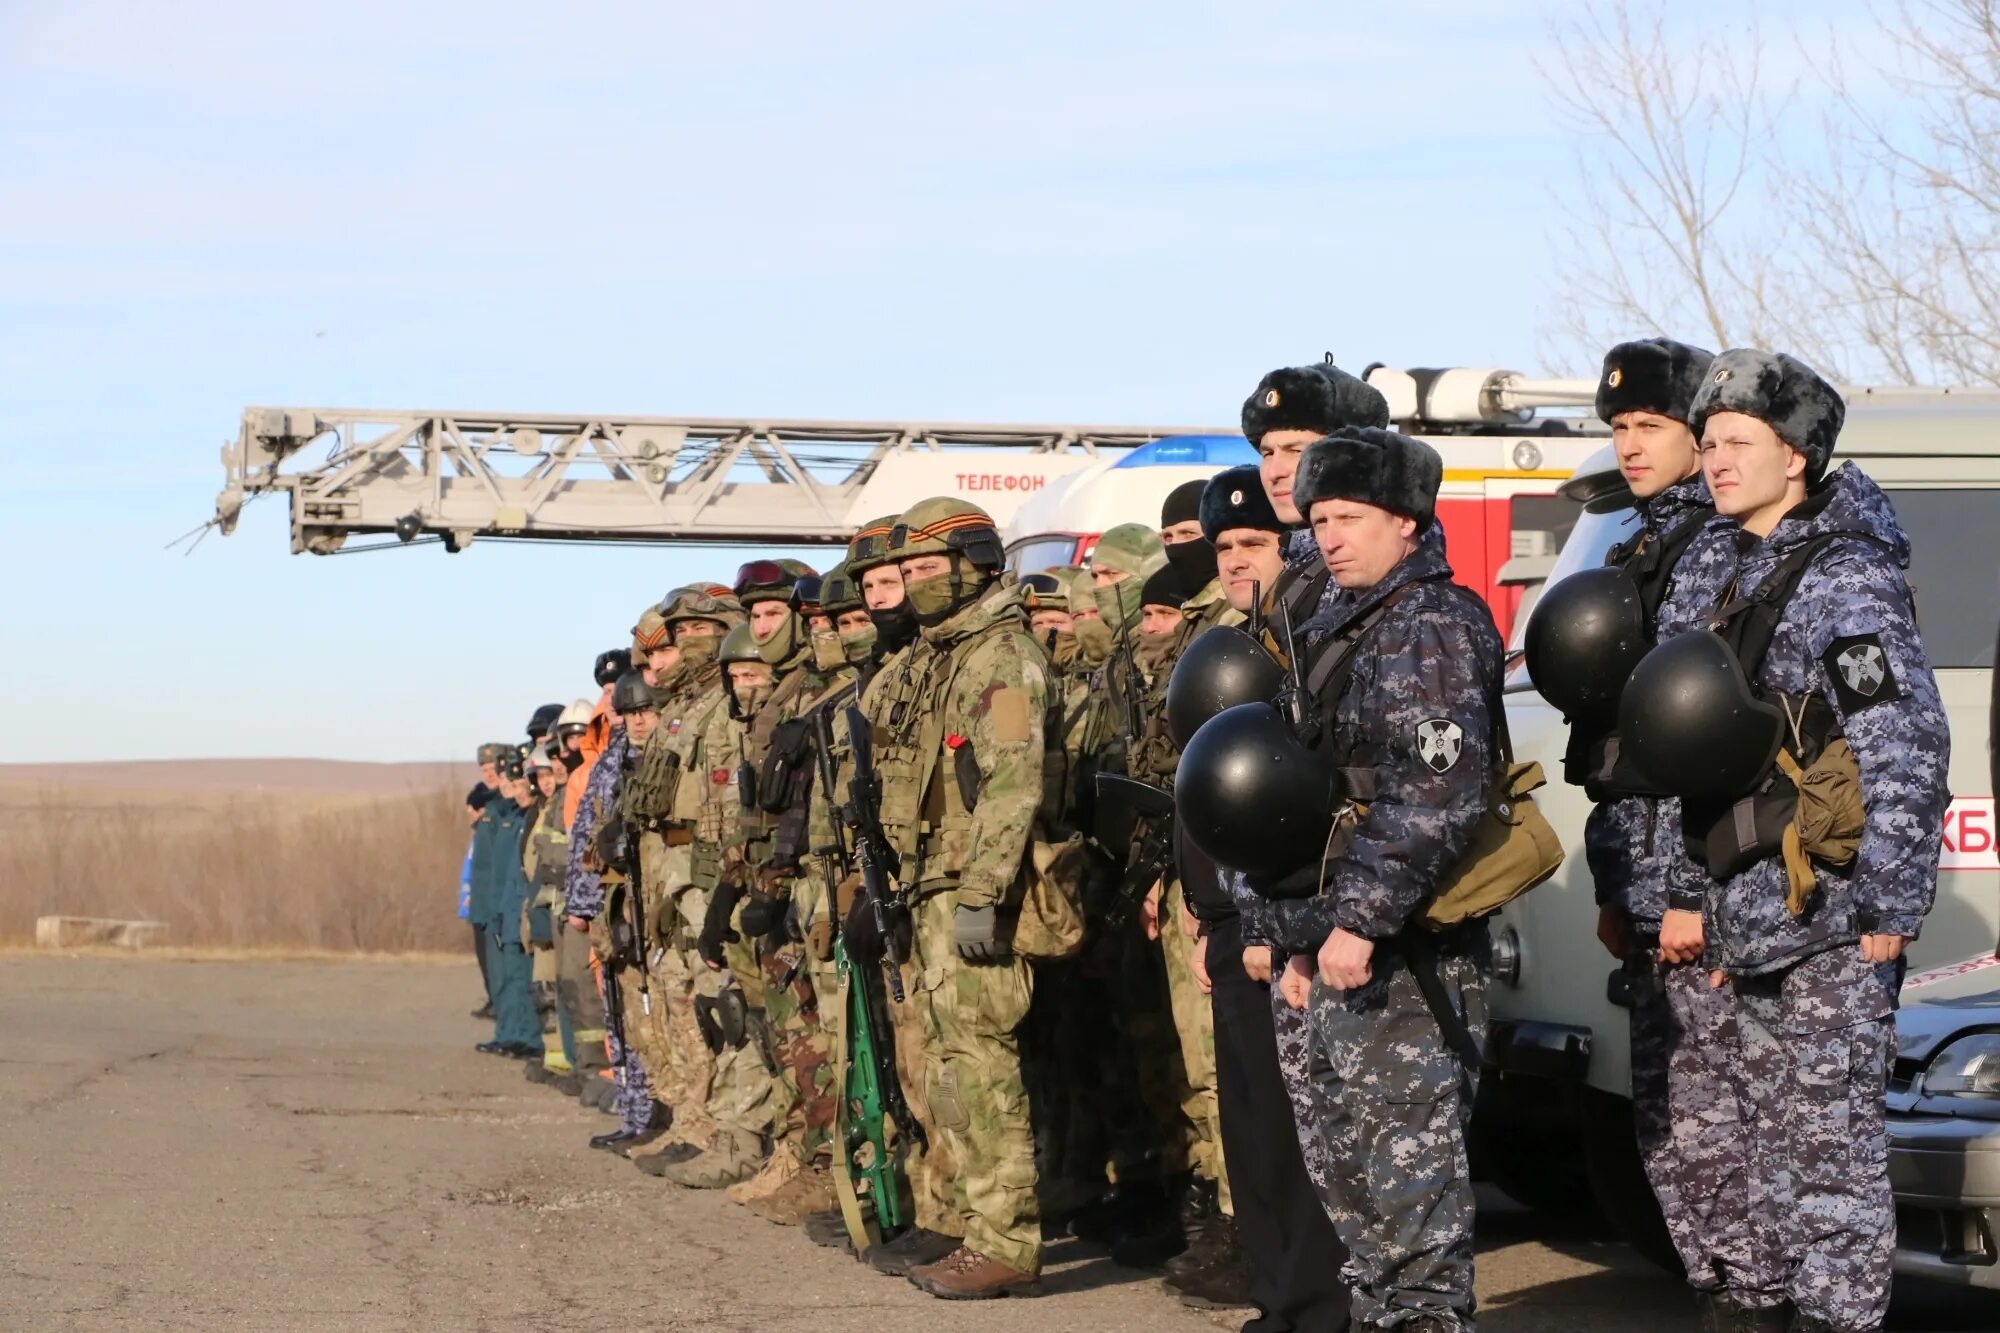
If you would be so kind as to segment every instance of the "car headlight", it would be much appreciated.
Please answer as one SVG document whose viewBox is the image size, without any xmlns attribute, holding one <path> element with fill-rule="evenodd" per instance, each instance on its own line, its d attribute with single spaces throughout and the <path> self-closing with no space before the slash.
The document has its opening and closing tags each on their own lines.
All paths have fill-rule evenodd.
<svg viewBox="0 0 2000 1333">
<path fill-rule="evenodd" d="M 1959 1038 L 1948 1045 L 1933 1059 L 1923 1078 L 1924 1095 L 1988 1097 L 2000 1098 L 2000 1033 L 1981 1033 Z"/>
</svg>

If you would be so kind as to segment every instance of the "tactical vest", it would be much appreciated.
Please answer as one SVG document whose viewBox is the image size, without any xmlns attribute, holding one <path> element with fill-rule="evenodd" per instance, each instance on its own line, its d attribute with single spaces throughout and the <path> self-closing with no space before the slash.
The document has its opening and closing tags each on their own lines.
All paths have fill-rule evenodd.
<svg viewBox="0 0 2000 1333">
<path fill-rule="evenodd" d="M 1842 540 L 1859 541 L 1893 553 L 1891 545 L 1866 533 L 1838 532 L 1814 536 L 1783 558 L 1754 592 L 1738 597 L 1733 586 L 1708 624 L 1735 655 L 1755 696 L 1781 705 L 1789 722 L 1789 733 L 1773 763 L 1751 794 L 1734 801 L 1685 799 L 1682 806 L 1684 843 L 1691 858 L 1705 865 L 1712 877 L 1722 882 L 1772 856 L 1785 856 L 1792 883 L 1791 914 L 1799 915 L 1813 883 L 1810 860 L 1841 866 L 1853 860 L 1864 816 L 1859 769 L 1832 705 L 1815 690 L 1802 695 L 1766 689 L 1760 682 L 1761 670 L 1790 602 L 1818 556 Z M 1801 783 L 1810 790 L 1819 833 L 1800 839 Z"/>
<path fill-rule="evenodd" d="M 1612 547 L 1604 564 L 1617 568 L 1635 586 L 1640 601 L 1646 642 L 1651 645 L 1657 632 L 1659 608 L 1672 592 L 1674 574 L 1683 555 L 1715 512 L 1711 505 L 1698 506 L 1662 534 L 1643 531 Z M 1661 796 L 1623 759 L 1614 727 L 1593 728 L 1573 725 L 1564 758 L 1564 777 L 1572 785 L 1582 786 L 1593 803 L 1625 796 Z"/>
</svg>

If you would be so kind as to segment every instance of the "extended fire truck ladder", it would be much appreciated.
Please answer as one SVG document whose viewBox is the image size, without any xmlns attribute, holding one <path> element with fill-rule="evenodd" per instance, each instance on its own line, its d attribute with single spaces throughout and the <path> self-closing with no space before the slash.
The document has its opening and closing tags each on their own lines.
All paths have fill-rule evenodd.
<svg viewBox="0 0 2000 1333">
<path fill-rule="evenodd" d="M 227 478 L 210 525 L 228 535 L 248 502 L 267 494 L 289 495 L 292 552 L 334 554 L 354 535 L 383 535 L 405 544 L 427 539 L 459 552 L 476 538 L 777 545 L 845 542 L 857 524 L 930 494 L 978 489 L 946 461 L 1033 463 L 1027 485 L 1082 467 L 1104 450 L 1125 450 L 1171 436 L 1235 433 L 1222 428 L 813 421 L 251 407 L 222 453 Z M 1498 429 L 1531 431 L 1535 408 L 1588 403 L 1590 381 L 1530 381 L 1509 371 L 1370 369 L 1369 378 L 1385 393 L 1400 424 L 1429 431 Z"/>
</svg>

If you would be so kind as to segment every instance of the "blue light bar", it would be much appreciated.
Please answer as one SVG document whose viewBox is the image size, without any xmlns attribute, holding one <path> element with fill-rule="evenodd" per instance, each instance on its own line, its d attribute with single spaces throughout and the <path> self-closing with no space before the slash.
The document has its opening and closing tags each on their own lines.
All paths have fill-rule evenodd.
<svg viewBox="0 0 2000 1333">
<path fill-rule="evenodd" d="M 1133 450 L 1114 465 L 1114 469 L 1172 465 L 1222 467 L 1256 463 L 1257 453 L 1244 437 L 1229 435 L 1190 435 L 1163 438 Z"/>
</svg>

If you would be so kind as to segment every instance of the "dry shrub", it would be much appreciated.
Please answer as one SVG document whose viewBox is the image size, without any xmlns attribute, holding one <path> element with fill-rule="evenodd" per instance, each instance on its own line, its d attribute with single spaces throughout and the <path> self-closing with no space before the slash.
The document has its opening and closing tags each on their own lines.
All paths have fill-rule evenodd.
<svg viewBox="0 0 2000 1333">
<path fill-rule="evenodd" d="M 331 799 L 300 794 L 234 795 L 177 803 L 91 803 L 62 788 L 47 788 L 0 810 L 0 941 L 32 935 L 34 917 L 52 914 L 162 920 L 169 924 L 168 942 L 178 945 L 387 952 L 465 948 L 466 926 L 456 918 L 456 888 L 468 837 L 462 795 L 442 790 L 385 798 Z"/>
</svg>

